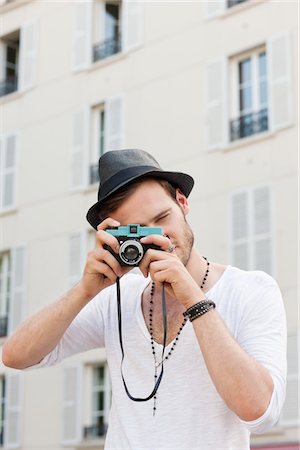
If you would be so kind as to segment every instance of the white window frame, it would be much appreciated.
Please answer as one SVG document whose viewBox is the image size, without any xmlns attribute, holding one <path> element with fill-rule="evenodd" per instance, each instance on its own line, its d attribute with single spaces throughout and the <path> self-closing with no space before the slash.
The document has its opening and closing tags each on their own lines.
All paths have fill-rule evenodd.
<svg viewBox="0 0 300 450">
<path fill-rule="evenodd" d="M 92 107 L 92 112 L 91 116 L 92 124 L 92 139 L 91 152 L 89 164 L 89 167 L 94 166 L 98 166 L 99 157 L 104 154 L 106 150 L 105 139 L 106 139 L 105 132 L 106 108 L 105 101 Z M 100 142 L 102 136 L 103 138 L 103 145 L 99 153 L 100 147 Z M 89 184 L 93 184 L 90 179 L 90 174 L 89 177 Z M 105 114 L 103 118 L 101 117 L 102 113 Z M 101 127 L 103 130 L 103 134 L 101 134 Z"/>
<path fill-rule="evenodd" d="M 11 264 L 12 264 L 10 252 L 4 252 L 0 254 L 0 258 L 3 259 L 2 269 L 3 268 L 5 269 L 0 272 L 0 317 L 2 318 L 6 317 L 8 322 L 8 308 L 11 301 L 12 291 L 12 282 L 11 284 L 12 276 L 12 269 Z M 11 287 L 9 292 L 7 288 L 8 284 Z M 10 280 L 10 283 L 7 281 Z M 7 331 L 8 334 L 8 328 Z"/>
<path fill-rule="evenodd" d="M 267 50 L 265 44 L 256 48 L 230 58 L 230 88 L 231 93 L 230 98 L 231 98 L 230 111 L 230 120 L 234 120 L 242 116 L 241 115 L 253 113 L 260 111 L 261 107 L 259 103 L 259 55 L 264 52 L 265 52 L 268 58 Z M 239 63 L 247 59 L 251 59 L 251 68 L 252 90 L 252 107 L 251 111 L 245 111 L 241 114 L 239 103 Z M 269 80 L 266 81 L 269 83 Z"/>
<path fill-rule="evenodd" d="M 105 21 L 106 19 L 105 8 L 106 4 L 110 3 L 114 3 L 119 5 L 119 17 L 118 26 L 119 34 L 123 35 L 123 3 L 121 0 L 115 1 L 95 0 L 93 7 L 93 13 L 92 36 L 92 40 L 93 46 L 104 42 L 108 39 L 106 35 L 106 25 Z M 100 61 L 106 60 L 106 59 L 122 52 L 123 52 L 122 44 L 120 51 L 100 60 L 95 61 L 94 63 Z"/>
<path fill-rule="evenodd" d="M 99 392 L 104 392 L 104 409 L 96 412 L 102 412 L 103 418 L 103 424 L 108 425 L 109 414 L 110 410 L 111 402 L 111 384 L 108 366 L 106 361 L 94 363 L 86 366 L 86 384 L 88 391 L 88 395 L 86 395 L 87 400 L 86 405 L 86 423 L 88 426 L 92 426 L 94 417 L 93 412 L 93 394 Z M 94 389 L 93 382 L 93 371 L 100 367 L 104 367 L 104 383 L 102 387 L 98 386 Z"/>
</svg>

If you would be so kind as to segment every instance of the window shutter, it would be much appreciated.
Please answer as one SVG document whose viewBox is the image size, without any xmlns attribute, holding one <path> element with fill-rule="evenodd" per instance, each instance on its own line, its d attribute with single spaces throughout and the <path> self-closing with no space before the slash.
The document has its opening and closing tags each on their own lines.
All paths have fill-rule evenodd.
<svg viewBox="0 0 300 450">
<path fill-rule="evenodd" d="M 11 303 L 9 311 L 8 329 L 9 333 L 12 333 L 23 319 L 24 314 L 25 294 L 25 283 L 26 279 L 25 274 L 25 247 L 17 247 L 12 250 L 12 288 Z"/>
<path fill-rule="evenodd" d="M 105 144 L 105 151 L 121 149 L 123 144 L 123 101 L 121 97 L 115 97 L 107 100 L 105 104 L 106 108 L 105 137 L 106 137 Z"/>
<path fill-rule="evenodd" d="M 3 41 L 0 41 L 0 61 L 4 62 L 5 60 L 5 45 Z M 0 66 L 0 81 L 3 81 L 5 78 L 5 65 L 3 62 Z M 1 0 L 0 1 L 0 6 L 1 4 Z"/>
<path fill-rule="evenodd" d="M 78 282 L 82 275 L 83 270 L 86 259 L 87 253 L 87 236 L 85 232 L 77 233 L 70 236 L 69 241 L 69 287 L 71 287 Z"/>
<path fill-rule="evenodd" d="M 75 26 L 73 60 L 73 67 L 75 71 L 78 71 L 88 67 L 91 63 L 92 51 L 92 12 L 93 2 L 90 0 L 84 0 L 86 1 L 77 2 L 75 6 Z"/>
<path fill-rule="evenodd" d="M 1 188 L 0 209 L 10 209 L 16 207 L 16 179 L 17 157 L 17 136 L 14 134 L 10 134 L 5 136 L 1 139 L 0 146 L 0 178 Z"/>
<path fill-rule="evenodd" d="M 6 412 L 4 426 L 4 444 L 5 448 L 10 449 L 21 448 L 22 422 L 22 417 L 23 395 L 23 374 L 17 373 L 8 373 L 6 376 L 7 383 L 6 406 Z"/>
<path fill-rule="evenodd" d="M 37 27 L 36 23 L 30 22 L 22 26 L 20 40 L 20 86 L 21 90 L 25 90 L 31 88 L 35 84 L 36 80 L 37 58 L 37 46 L 38 42 L 37 35 Z"/>
<path fill-rule="evenodd" d="M 291 75 L 291 56 L 290 35 L 286 34 L 282 34 L 271 37 L 268 42 L 268 49 L 269 63 L 268 70 L 269 76 L 270 120 L 271 129 L 274 130 L 283 128 L 291 124 L 292 120 L 292 98 Z"/>
<path fill-rule="evenodd" d="M 71 151 L 71 159 L 70 182 L 70 186 L 72 191 L 83 190 L 87 186 L 88 168 L 88 156 L 89 138 L 90 116 L 90 112 L 88 106 L 75 112 L 73 116 L 73 143 Z"/>
<path fill-rule="evenodd" d="M 138 47 L 142 44 L 143 36 L 143 5 L 142 1 L 135 1 L 125 0 L 123 3 L 123 46 L 125 51 L 131 50 Z"/>
<path fill-rule="evenodd" d="M 271 196 L 269 187 L 255 188 L 253 194 L 253 222 L 254 230 L 254 264 L 255 270 L 262 270 L 270 274 L 273 273 L 272 261 L 273 263 L 272 250 L 271 207 Z"/>
<path fill-rule="evenodd" d="M 228 141 L 228 120 L 226 95 L 227 91 L 227 62 L 226 58 L 219 58 L 221 59 L 216 59 L 208 63 L 206 69 L 206 85 L 205 89 L 206 107 L 207 111 L 206 116 L 206 147 L 209 149 L 215 149 L 224 147 Z"/>
<path fill-rule="evenodd" d="M 225 0 L 218 0 L 216 1 L 204 1 L 203 4 L 204 16 L 206 19 L 210 19 L 221 15 L 225 10 Z"/>
<path fill-rule="evenodd" d="M 299 336 L 296 334 L 288 337 L 287 354 L 287 358 L 288 372 L 287 379 L 286 398 L 283 407 L 280 422 L 280 424 L 285 425 L 299 425 L 298 401 L 297 403 L 299 385 L 298 374 L 299 344 Z"/>
<path fill-rule="evenodd" d="M 249 196 L 247 192 L 242 192 L 233 194 L 232 199 L 231 211 L 232 249 L 232 254 L 231 258 L 233 265 L 242 269 L 247 270 L 249 267 L 249 256 L 250 258 L 249 249 Z"/>
<path fill-rule="evenodd" d="M 77 445 L 82 439 L 82 410 L 83 412 L 82 403 L 82 388 L 83 384 L 82 382 L 83 368 L 81 364 L 74 364 L 64 368 L 63 397 L 63 429 L 62 442 L 66 445 Z"/>
<path fill-rule="evenodd" d="M 264 186 L 246 191 L 239 192 L 232 194 L 231 219 L 231 228 L 232 232 L 231 241 L 231 258 L 233 265 L 245 270 L 261 270 L 273 275 L 273 257 L 272 234 L 271 211 L 271 194 L 269 186 Z"/>
</svg>

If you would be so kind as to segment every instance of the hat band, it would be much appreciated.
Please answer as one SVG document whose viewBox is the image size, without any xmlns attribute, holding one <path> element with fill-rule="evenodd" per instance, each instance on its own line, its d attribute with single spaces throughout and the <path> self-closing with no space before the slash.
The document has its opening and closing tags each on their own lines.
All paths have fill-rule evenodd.
<svg viewBox="0 0 300 450">
<path fill-rule="evenodd" d="M 135 166 L 137 167 L 132 167 L 124 169 L 114 175 L 106 181 L 100 186 L 98 196 L 98 201 L 99 201 L 117 188 L 120 187 L 131 179 L 150 172 L 157 171 L 162 171 L 162 169 L 151 166 Z"/>
</svg>

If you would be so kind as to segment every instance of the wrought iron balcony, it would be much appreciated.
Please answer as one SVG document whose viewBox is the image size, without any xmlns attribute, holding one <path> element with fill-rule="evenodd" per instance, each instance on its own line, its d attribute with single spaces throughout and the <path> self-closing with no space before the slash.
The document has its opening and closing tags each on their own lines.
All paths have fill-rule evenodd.
<svg viewBox="0 0 300 450">
<path fill-rule="evenodd" d="M 244 2 L 248 0 L 228 0 L 227 2 L 227 6 L 228 8 L 232 7 L 236 5 Z"/>
<path fill-rule="evenodd" d="M 99 183 L 99 175 L 98 164 L 99 163 L 90 165 L 89 180 L 89 184 Z"/>
<path fill-rule="evenodd" d="M 105 436 L 105 435 L 107 431 L 107 425 L 105 424 L 101 425 L 95 425 L 84 427 L 84 439 L 93 439 Z"/>
<path fill-rule="evenodd" d="M 120 52 L 121 50 L 121 36 L 120 34 L 116 36 L 94 45 L 93 48 L 93 62 L 104 59 L 115 54 Z"/>
<path fill-rule="evenodd" d="M 233 141 L 247 137 L 268 130 L 268 110 L 269 109 L 265 108 L 256 113 L 252 113 L 244 115 L 237 119 L 230 121 L 230 140 Z"/>
<path fill-rule="evenodd" d="M 4 337 L 7 336 L 8 326 L 8 317 L 6 316 L 4 317 L 0 317 L 0 337 Z"/>
<path fill-rule="evenodd" d="M 2 81 L 0 81 L 0 97 L 11 93 L 17 91 L 18 87 L 18 79 L 17 77 L 13 77 Z"/>
</svg>

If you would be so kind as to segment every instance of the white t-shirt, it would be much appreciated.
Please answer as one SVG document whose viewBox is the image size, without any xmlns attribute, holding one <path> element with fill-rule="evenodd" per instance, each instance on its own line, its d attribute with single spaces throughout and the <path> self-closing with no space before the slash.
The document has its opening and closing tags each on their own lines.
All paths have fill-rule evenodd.
<svg viewBox="0 0 300 450">
<path fill-rule="evenodd" d="M 157 395 L 157 411 L 153 417 L 153 399 L 146 402 L 135 402 L 129 399 L 125 391 L 120 371 L 121 353 L 118 331 L 116 288 L 112 286 L 103 291 L 88 304 L 78 315 L 67 330 L 56 348 L 35 367 L 46 367 L 58 363 L 68 356 L 94 348 L 105 346 L 111 378 L 113 397 L 105 446 L 107 450 L 249 450 L 249 432 L 261 433 L 267 430 L 277 422 L 285 395 L 286 369 L 286 321 L 281 292 L 275 280 L 262 271 L 245 271 L 229 265 L 215 285 L 205 294 L 216 303 L 216 308 L 233 336 L 245 351 L 267 368 L 274 381 L 274 390 L 270 404 L 264 415 L 255 421 L 247 422 L 240 420 L 237 415 L 228 408 L 216 390 L 207 370 L 192 324 L 187 322 L 181 333 L 172 355 L 164 364 L 164 374 Z M 141 310 L 141 295 L 150 280 L 136 274 L 129 274 L 121 278 L 123 344 L 125 355 L 123 371 L 129 392 L 135 397 L 146 397 L 152 392 L 154 385 L 154 364 L 150 336 Z M 155 343 L 157 354 L 161 355 L 162 346 Z M 171 347 L 171 342 L 165 350 L 165 356 Z"/>
</svg>

